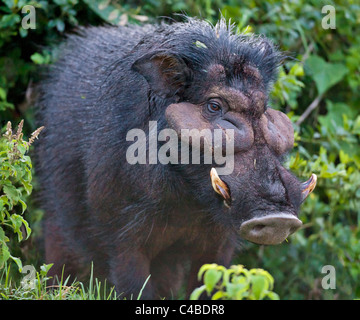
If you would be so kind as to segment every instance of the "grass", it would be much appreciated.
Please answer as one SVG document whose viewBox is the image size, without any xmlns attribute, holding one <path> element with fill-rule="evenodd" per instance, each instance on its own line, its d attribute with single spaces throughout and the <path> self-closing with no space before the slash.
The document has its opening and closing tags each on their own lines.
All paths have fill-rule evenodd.
<svg viewBox="0 0 360 320">
<path fill-rule="evenodd" d="M 14 278 L 10 265 L 0 270 L 0 300 L 117 300 L 122 299 L 120 294 L 116 292 L 114 287 L 109 286 L 106 282 L 102 282 L 93 276 L 93 265 L 91 265 L 91 271 L 89 281 L 85 284 L 82 282 L 75 280 L 70 283 L 69 277 L 64 279 L 63 274 L 60 279 L 55 279 L 55 281 L 46 275 L 52 265 L 45 265 L 41 266 L 40 271 L 35 273 L 30 283 L 23 280 L 28 276 L 23 276 L 22 281 Z M 150 274 L 137 296 L 138 301 L 141 297 L 142 293 L 150 277 Z"/>
</svg>

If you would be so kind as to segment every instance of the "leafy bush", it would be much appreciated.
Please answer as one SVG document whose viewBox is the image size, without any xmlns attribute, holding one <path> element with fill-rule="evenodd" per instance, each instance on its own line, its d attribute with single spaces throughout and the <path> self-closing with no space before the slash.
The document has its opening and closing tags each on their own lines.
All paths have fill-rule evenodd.
<svg viewBox="0 0 360 320">
<path fill-rule="evenodd" d="M 203 278 L 204 285 L 194 290 L 190 297 L 191 300 L 198 300 L 202 294 L 205 293 L 213 300 L 261 300 L 265 299 L 278 300 L 279 296 L 273 291 L 274 281 L 273 277 L 266 271 L 262 269 L 254 269 L 248 270 L 241 265 L 234 265 L 227 269 L 223 266 L 215 264 L 205 264 L 200 269 L 198 273 L 198 278 L 199 282 Z"/>
<path fill-rule="evenodd" d="M 28 284 L 23 281 L 19 284 L 13 282 L 11 277 L 10 266 L 0 271 L 0 284 L 3 283 L 0 287 L 0 300 L 115 300 L 119 299 L 119 296 L 114 289 L 114 287 L 108 287 L 105 281 L 104 283 L 93 277 L 93 269 L 91 266 L 91 276 L 86 286 L 81 282 L 75 280 L 71 283 L 69 277 L 65 279 L 64 277 L 55 282 L 51 281 L 54 284 L 49 285 L 51 277 L 47 276 L 52 264 L 44 264 L 40 266 L 39 271 L 32 269 L 34 277 L 30 279 Z M 142 296 L 139 293 L 138 299 Z"/>
<path fill-rule="evenodd" d="M 32 190 L 32 175 L 31 170 L 32 166 L 30 157 L 25 155 L 31 145 L 37 137 L 43 128 L 41 127 L 34 132 L 28 142 L 23 140 L 23 135 L 22 131 L 23 125 L 23 121 L 21 121 L 15 134 L 13 133 L 11 123 L 8 122 L 6 132 L 0 140 L 0 271 L 4 266 L 6 261 L 10 258 L 15 261 L 21 271 L 22 264 L 20 259 L 12 256 L 7 245 L 10 238 L 6 235 L 9 229 L 16 234 L 19 243 L 23 238 L 23 233 L 20 227 L 24 226 L 26 230 L 26 239 L 30 236 L 31 230 L 28 223 L 22 216 L 27 208 L 25 201 L 25 197 L 31 194 Z"/>
</svg>

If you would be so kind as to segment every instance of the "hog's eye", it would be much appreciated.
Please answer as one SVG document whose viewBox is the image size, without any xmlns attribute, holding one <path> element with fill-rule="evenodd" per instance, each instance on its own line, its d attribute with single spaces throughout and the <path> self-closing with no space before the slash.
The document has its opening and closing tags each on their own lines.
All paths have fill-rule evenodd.
<svg viewBox="0 0 360 320">
<path fill-rule="evenodd" d="M 207 109 L 212 113 L 222 112 L 221 111 L 221 107 L 219 103 L 214 101 L 209 101 L 207 104 Z"/>
</svg>

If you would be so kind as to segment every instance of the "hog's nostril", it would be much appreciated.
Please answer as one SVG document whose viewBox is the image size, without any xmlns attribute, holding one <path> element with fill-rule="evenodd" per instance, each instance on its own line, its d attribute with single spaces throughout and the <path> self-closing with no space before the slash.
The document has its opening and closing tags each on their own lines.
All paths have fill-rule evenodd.
<svg viewBox="0 0 360 320">
<path fill-rule="evenodd" d="M 241 236 L 245 239 L 252 242 L 260 244 L 278 244 L 282 242 L 290 235 L 300 228 L 302 223 L 299 219 L 292 215 L 288 214 L 273 214 L 258 218 L 254 218 L 243 223 L 241 226 L 239 231 Z"/>
</svg>

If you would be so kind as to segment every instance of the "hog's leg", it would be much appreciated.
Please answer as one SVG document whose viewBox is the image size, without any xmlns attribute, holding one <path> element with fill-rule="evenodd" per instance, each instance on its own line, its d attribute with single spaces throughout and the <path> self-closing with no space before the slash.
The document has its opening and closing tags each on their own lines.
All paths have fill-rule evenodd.
<svg viewBox="0 0 360 320">
<path fill-rule="evenodd" d="M 124 298 L 136 300 L 147 278 L 150 274 L 150 264 L 148 259 L 141 251 L 125 249 L 123 250 L 118 250 L 119 253 L 111 258 L 110 264 L 109 281 L 114 284 L 118 295 L 121 294 L 120 299 Z M 150 299 L 154 299 L 154 293 L 150 278 L 143 290 L 141 297 L 142 300 Z"/>
<path fill-rule="evenodd" d="M 74 278 L 82 280 L 87 279 L 83 276 L 89 272 L 90 268 L 90 263 L 86 263 L 83 258 L 84 255 L 75 243 L 71 241 L 64 236 L 65 232 L 61 227 L 54 222 L 46 221 L 45 224 L 45 253 L 46 263 L 52 263 L 54 264 L 48 272 L 48 276 L 52 277 L 53 284 L 58 284 L 56 278 L 60 280 L 62 276 L 65 280 L 70 274 Z"/>
<path fill-rule="evenodd" d="M 151 263 L 151 275 L 152 283 L 156 292 L 157 298 L 161 299 L 165 297 L 169 299 L 176 298 L 180 288 L 183 283 L 185 272 L 186 261 L 189 261 L 189 254 L 180 248 L 176 247 L 171 247 L 159 254 Z"/>
</svg>

